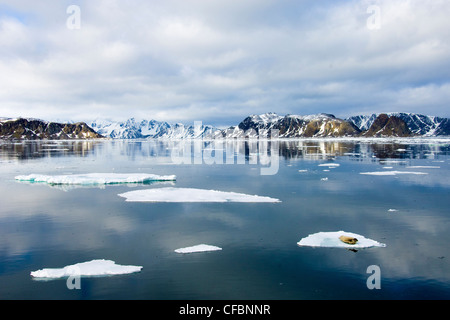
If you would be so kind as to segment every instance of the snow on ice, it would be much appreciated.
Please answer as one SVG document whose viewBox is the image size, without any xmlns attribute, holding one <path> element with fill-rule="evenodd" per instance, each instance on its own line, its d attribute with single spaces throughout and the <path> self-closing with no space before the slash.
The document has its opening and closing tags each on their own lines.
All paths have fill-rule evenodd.
<svg viewBox="0 0 450 320">
<path fill-rule="evenodd" d="M 222 248 L 215 246 L 204 244 L 200 244 L 198 245 L 197 245 L 189 247 L 181 248 L 174 250 L 177 253 L 191 253 L 200 252 L 215 251 L 222 250 Z"/>
<path fill-rule="evenodd" d="M 387 246 L 384 244 L 371 239 L 365 238 L 364 236 L 354 233 L 342 231 L 338 231 L 336 232 L 320 232 L 313 234 L 301 239 L 297 244 L 300 246 L 323 247 L 355 248 L 383 247 Z M 343 242 L 338 238 L 343 235 L 359 239 L 356 244 L 348 244 Z"/>
<path fill-rule="evenodd" d="M 65 184 L 70 185 L 85 185 L 108 184 L 140 183 L 143 183 L 153 181 L 172 181 L 176 180 L 176 175 L 164 175 L 166 176 L 152 174 L 134 173 L 89 173 L 87 174 L 63 175 L 43 175 L 39 174 L 21 175 L 15 177 L 16 180 L 38 183 L 46 183 L 54 185 L 61 185 Z"/>
<path fill-rule="evenodd" d="M 245 194 L 232 192 L 228 192 L 213 190 L 190 188 L 182 188 L 169 187 L 165 188 L 160 188 L 137 190 L 119 194 L 119 196 L 126 198 L 126 201 L 139 202 L 281 202 L 277 199 L 263 196 Z"/>
<path fill-rule="evenodd" d="M 61 268 L 46 268 L 30 272 L 31 276 L 35 278 L 47 278 L 51 279 L 68 277 L 76 275 L 79 276 L 104 276 L 124 274 L 139 272 L 143 268 L 142 266 L 124 265 L 117 265 L 114 261 L 102 259 L 98 259 L 85 262 L 79 263 Z"/>
</svg>

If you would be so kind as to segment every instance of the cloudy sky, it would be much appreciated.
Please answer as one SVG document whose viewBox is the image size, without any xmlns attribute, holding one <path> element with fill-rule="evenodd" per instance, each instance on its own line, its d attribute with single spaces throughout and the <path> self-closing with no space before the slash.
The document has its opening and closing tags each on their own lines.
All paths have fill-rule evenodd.
<svg viewBox="0 0 450 320">
<path fill-rule="evenodd" d="M 87 121 L 97 118 L 124 120 L 130 117 L 189 123 L 195 121 L 222 126 L 236 124 L 248 115 L 269 112 L 304 115 L 325 112 L 341 117 L 376 112 L 402 111 L 449 117 L 450 113 L 450 0 L 361 0 L 349 1 L 313 0 L 129 0 L 40 0 L 0 0 L 0 117 L 31 117 L 53 120 Z"/>
</svg>

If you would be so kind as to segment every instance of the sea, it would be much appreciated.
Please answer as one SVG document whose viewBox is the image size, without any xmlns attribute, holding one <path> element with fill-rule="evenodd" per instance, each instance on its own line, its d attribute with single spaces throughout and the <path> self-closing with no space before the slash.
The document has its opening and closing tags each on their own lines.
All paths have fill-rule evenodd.
<svg viewBox="0 0 450 320">
<path fill-rule="evenodd" d="M 450 138 L 438 138 L 378 139 L 354 139 L 204 140 L 101 140 L 0 142 L 0 300 L 103 300 L 107 299 L 146 300 L 380 300 L 450 299 Z M 278 202 L 134 202 L 118 195 L 129 191 L 168 187 L 224 191 L 275 198 Z M 75 185 L 17 181 L 16 176 L 33 174 L 70 176 L 87 173 L 103 173 L 176 175 L 176 181 L 143 183 Z M 120 265 L 142 266 L 139 272 L 105 276 L 81 276 L 74 288 L 71 278 L 41 279 L 32 277 L 31 272 L 47 268 L 60 268 L 97 259 L 111 260 Z M 344 231 L 377 241 L 385 246 L 358 248 L 298 245 L 300 240 L 316 233 Z M 177 254 L 176 249 L 199 245 L 218 246 L 221 250 Z"/>
</svg>

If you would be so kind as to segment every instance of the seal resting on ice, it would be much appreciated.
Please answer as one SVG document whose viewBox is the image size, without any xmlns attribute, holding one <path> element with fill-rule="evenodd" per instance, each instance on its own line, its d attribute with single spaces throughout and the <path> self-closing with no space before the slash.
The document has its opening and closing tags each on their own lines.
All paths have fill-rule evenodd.
<svg viewBox="0 0 450 320">
<path fill-rule="evenodd" d="M 343 235 L 339 237 L 340 240 L 345 243 L 353 245 L 357 243 L 358 239 L 356 238 Z"/>
</svg>

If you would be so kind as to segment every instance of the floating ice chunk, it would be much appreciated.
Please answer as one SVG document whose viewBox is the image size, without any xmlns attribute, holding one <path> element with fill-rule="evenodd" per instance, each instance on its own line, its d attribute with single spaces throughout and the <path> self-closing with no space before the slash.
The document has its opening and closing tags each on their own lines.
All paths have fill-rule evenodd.
<svg viewBox="0 0 450 320">
<path fill-rule="evenodd" d="M 321 178 L 321 181 L 328 181 L 328 177 L 323 177 L 325 178 Z"/>
<path fill-rule="evenodd" d="M 307 172 L 309 171 L 306 169 L 300 169 L 302 170 L 298 170 L 298 172 L 302 173 Z"/>
<path fill-rule="evenodd" d="M 375 175 L 382 176 L 380 175 L 386 176 L 390 176 L 404 174 L 423 175 L 429 174 L 427 173 L 421 172 L 403 171 L 378 171 L 376 172 L 362 172 L 359 174 L 366 175 Z"/>
<path fill-rule="evenodd" d="M 193 253 L 198 252 L 217 251 L 222 250 L 222 248 L 215 246 L 204 244 L 200 244 L 198 245 L 197 245 L 189 247 L 181 248 L 174 250 L 177 253 Z"/>
<path fill-rule="evenodd" d="M 406 163 L 406 160 L 380 160 L 380 163 L 391 164 L 399 164 Z"/>
<path fill-rule="evenodd" d="M 396 212 L 399 210 L 395 209 L 388 209 L 388 212 Z"/>
<path fill-rule="evenodd" d="M 438 169 L 441 167 L 439 166 L 408 166 L 405 168 L 418 168 L 433 169 Z"/>
<path fill-rule="evenodd" d="M 76 275 L 79 276 L 105 276 L 112 275 L 127 274 L 131 273 L 138 272 L 142 269 L 142 266 L 124 265 L 117 265 L 114 261 L 101 259 L 97 259 L 86 262 L 79 263 L 61 268 L 45 268 L 40 270 L 34 271 L 30 273 L 32 277 L 37 278 L 62 278 Z"/>
<path fill-rule="evenodd" d="M 143 183 L 153 181 L 171 181 L 176 180 L 176 175 L 168 175 L 164 176 L 152 174 L 134 173 L 89 173 L 87 174 L 63 175 L 42 175 L 38 174 L 22 175 L 16 176 L 15 179 L 19 181 L 23 181 L 39 183 L 46 183 L 54 185 L 82 185 L 115 184 L 138 183 Z"/>
<path fill-rule="evenodd" d="M 333 167 L 339 167 L 340 165 L 341 164 L 333 163 L 325 163 L 317 165 L 320 166 L 325 166 L 330 168 Z"/>
<path fill-rule="evenodd" d="M 323 247 L 329 247 L 352 248 L 358 248 L 381 247 L 387 246 L 374 240 L 366 238 L 364 236 L 354 233 L 342 231 L 338 231 L 336 232 L 320 232 L 313 234 L 301 239 L 297 244 L 300 246 Z M 343 242 L 339 239 L 342 235 L 354 238 L 358 240 L 356 244 L 348 244 Z"/>
<path fill-rule="evenodd" d="M 182 188 L 168 187 L 166 188 L 159 188 L 139 190 L 119 194 L 119 196 L 126 198 L 126 201 L 141 202 L 280 202 L 280 200 L 278 199 L 262 196 L 244 194 L 240 193 L 211 190 L 191 188 Z"/>
</svg>

